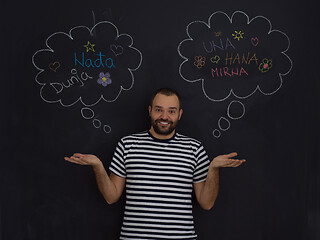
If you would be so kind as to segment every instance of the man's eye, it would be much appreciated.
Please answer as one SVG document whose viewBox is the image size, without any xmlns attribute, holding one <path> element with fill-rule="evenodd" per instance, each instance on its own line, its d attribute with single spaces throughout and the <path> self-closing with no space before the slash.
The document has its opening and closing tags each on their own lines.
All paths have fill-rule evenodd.
<svg viewBox="0 0 320 240">
<path fill-rule="evenodd" d="M 159 109 L 155 109 L 156 112 L 161 112 L 161 110 Z"/>
<path fill-rule="evenodd" d="M 172 110 L 168 112 L 171 114 L 175 114 L 175 112 L 176 111 Z"/>
</svg>

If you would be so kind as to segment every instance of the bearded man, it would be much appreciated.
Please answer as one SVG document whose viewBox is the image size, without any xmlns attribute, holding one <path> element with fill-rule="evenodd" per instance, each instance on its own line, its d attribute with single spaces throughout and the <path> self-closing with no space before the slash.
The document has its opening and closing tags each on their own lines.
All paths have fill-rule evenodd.
<svg viewBox="0 0 320 240">
<path fill-rule="evenodd" d="M 107 173 L 100 159 L 93 155 L 76 153 L 70 157 L 64 157 L 67 161 L 83 165 L 91 165 L 94 171 L 98 187 L 105 200 L 110 204 L 115 203 L 121 196 L 126 185 L 126 202 L 123 222 L 121 230 L 120 239 L 142 239 L 146 240 L 157 239 L 196 239 L 192 210 L 192 192 L 194 191 L 197 200 L 202 208 L 208 210 L 212 208 L 218 195 L 219 185 L 219 167 L 239 167 L 245 160 L 232 159 L 237 153 L 218 156 L 210 161 L 202 145 L 199 141 L 176 132 L 177 125 L 182 115 L 181 100 L 178 92 L 169 88 L 160 88 L 153 96 L 149 106 L 149 114 L 152 125 L 148 131 L 130 135 L 122 138 L 118 143 L 110 167 L 110 177 Z"/>
</svg>

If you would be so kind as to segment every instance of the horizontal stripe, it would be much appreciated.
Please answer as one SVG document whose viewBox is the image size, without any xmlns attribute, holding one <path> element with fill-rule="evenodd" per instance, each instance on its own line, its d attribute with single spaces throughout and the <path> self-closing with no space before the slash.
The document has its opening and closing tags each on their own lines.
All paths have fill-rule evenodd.
<svg viewBox="0 0 320 240">
<path fill-rule="evenodd" d="M 120 238 L 121 240 L 132 239 L 149 240 L 151 238 L 155 238 L 172 239 L 184 239 L 182 240 L 195 239 L 196 237 L 196 235 L 185 237 L 187 236 L 171 236 L 163 235 L 147 234 L 135 233 L 131 233 L 121 232 L 121 234 L 122 234 Z M 137 237 L 135 238 L 125 238 L 127 237 Z"/>
<path fill-rule="evenodd" d="M 130 201 L 126 201 L 127 206 L 128 205 L 137 206 L 149 206 L 165 208 L 183 208 L 192 209 L 192 205 L 178 204 L 170 204 L 162 203 L 156 202 L 158 203 L 150 202 L 144 202 Z"/>
<path fill-rule="evenodd" d="M 151 175 L 142 174 L 138 174 L 134 173 L 136 174 L 131 174 L 130 179 L 136 179 L 134 178 L 141 179 L 153 179 L 158 181 L 162 179 L 168 181 L 168 180 L 177 181 L 183 183 L 183 182 L 190 183 L 190 179 L 182 177 L 178 178 L 180 177 L 164 176 L 160 176 L 162 177 Z"/>
<path fill-rule="evenodd" d="M 125 182 L 128 184 L 144 185 L 148 185 L 161 186 L 161 185 L 170 186 L 170 185 L 183 188 L 192 188 L 192 184 L 188 183 L 183 183 L 167 181 L 160 181 L 152 180 L 154 181 L 141 180 L 137 180 L 129 179 Z"/>
<path fill-rule="evenodd" d="M 151 200 L 152 201 L 172 202 L 183 203 L 187 203 L 191 204 L 191 199 L 187 198 L 188 199 L 180 199 L 172 198 L 162 197 L 164 198 L 156 197 L 141 196 L 137 196 L 127 195 L 126 197 L 127 199 L 136 200 L 140 200 L 138 199 L 145 201 Z"/>
<path fill-rule="evenodd" d="M 126 185 L 127 189 L 132 189 L 130 190 L 136 189 L 140 189 L 149 190 L 153 189 L 154 190 L 173 191 L 178 192 L 191 193 L 192 191 L 193 190 L 188 188 L 186 189 L 177 188 L 167 187 L 150 186 L 146 186 L 136 185 L 128 184 Z"/>
<path fill-rule="evenodd" d="M 141 218 L 129 217 L 125 216 L 124 219 L 125 221 L 123 222 L 127 222 L 132 221 L 137 223 L 140 222 L 159 222 L 173 224 L 185 225 L 189 225 L 193 226 L 193 220 L 181 220 L 173 219 L 175 220 L 167 219 L 150 219 L 150 218 L 146 220 L 145 218 Z"/>
<path fill-rule="evenodd" d="M 192 215 L 183 215 L 179 214 L 179 215 L 174 214 L 170 214 L 154 213 L 136 212 L 125 211 L 124 215 L 127 216 L 141 216 L 147 219 L 148 217 L 153 218 L 157 218 L 180 219 L 193 219 Z"/>
<path fill-rule="evenodd" d="M 192 213 L 192 211 L 191 209 L 187 210 L 173 209 L 156 208 L 150 207 L 136 207 L 126 206 L 125 209 L 127 211 L 133 210 L 137 211 L 146 212 L 148 211 L 153 212 L 157 212 L 161 213 L 165 212 L 170 213 L 170 212 L 177 213 L 188 213 L 188 214 Z"/>
<path fill-rule="evenodd" d="M 191 194 L 185 194 L 175 193 L 163 192 L 155 191 L 157 192 L 146 191 L 142 191 L 128 190 L 127 188 L 126 193 L 129 194 L 134 194 L 148 196 L 148 195 L 157 196 L 164 196 L 168 197 L 173 196 L 179 198 L 181 198 L 186 197 L 184 198 L 190 197 Z"/>
<path fill-rule="evenodd" d="M 157 229 L 150 229 L 149 227 L 147 231 L 146 231 L 143 229 L 135 228 L 123 227 L 122 230 L 124 231 L 128 231 L 132 230 L 135 231 L 148 232 L 152 233 L 150 232 L 156 233 L 160 231 Z M 170 234 L 170 233 L 181 234 L 181 231 L 173 230 L 165 230 L 165 233 Z M 194 233 L 193 231 L 190 232 Z"/>
<path fill-rule="evenodd" d="M 192 174 L 184 173 L 180 171 L 180 172 L 173 171 L 169 172 L 170 171 L 164 172 L 163 172 L 155 170 L 148 170 L 148 173 L 143 169 L 139 168 L 140 169 L 127 169 L 127 174 L 144 173 L 145 176 L 148 176 L 148 174 L 154 175 L 160 175 L 167 176 L 165 175 L 176 176 L 183 176 L 187 178 L 188 177 L 192 177 Z"/>
<path fill-rule="evenodd" d="M 158 229 L 162 231 L 166 231 L 170 229 L 182 229 L 193 230 L 192 224 L 191 226 L 179 225 L 174 225 L 160 224 L 156 224 L 138 223 L 126 222 L 122 225 L 130 227 L 131 226 L 136 226 L 150 229 L 151 228 Z"/>
<path fill-rule="evenodd" d="M 171 173 L 171 172 L 175 173 L 179 172 L 184 173 L 190 175 L 190 173 L 193 174 L 193 170 L 189 168 L 174 167 L 168 166 L 155 166 L 144 164 L 142 164 L 138 163 L 140 164 L 135 164 L 127 165 L 127 168 L 126 166 L 127 172 L 128 172 L 132 170 L 139 169 L 139 170 L 143 169 L 150 170 L 155 170 L 159 172 L 167 173 Z"/>
</svg>

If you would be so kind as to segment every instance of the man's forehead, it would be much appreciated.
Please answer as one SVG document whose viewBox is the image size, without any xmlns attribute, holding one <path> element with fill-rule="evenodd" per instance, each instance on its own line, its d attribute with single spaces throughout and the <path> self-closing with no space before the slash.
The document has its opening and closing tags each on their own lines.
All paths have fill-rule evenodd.
<svg viewBox="0 0 320 240">
<path fill-rule="evenodd" d="M 169 95 L 171 96 L 164 95 L 160 93 L 156 95 L 153 101 L 153 106 L 162 107 L 174 108 L 178 108 L 179 106 L 179 100 L 177 96 L 175 95 Z"/>
</svg>

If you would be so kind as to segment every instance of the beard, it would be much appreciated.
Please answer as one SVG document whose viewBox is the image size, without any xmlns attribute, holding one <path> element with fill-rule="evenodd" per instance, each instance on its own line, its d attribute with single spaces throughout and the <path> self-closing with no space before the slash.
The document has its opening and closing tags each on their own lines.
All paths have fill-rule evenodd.
<svg viewBox="0 0 320 240">
<path fill-rule="evenodd" d="M 151 118 L 151 123 L 154 130 L 157 134 L 164 135 L 169 135 L 176 129 L 178 122 L 178 120 L 174 122 L 168 120 L 160 119 L 155 120 Z M 164 122 L 168 123 L 168 126 L 166 127 L 161 126 L 160 123 L 160 122 Z"/>
</svg>

